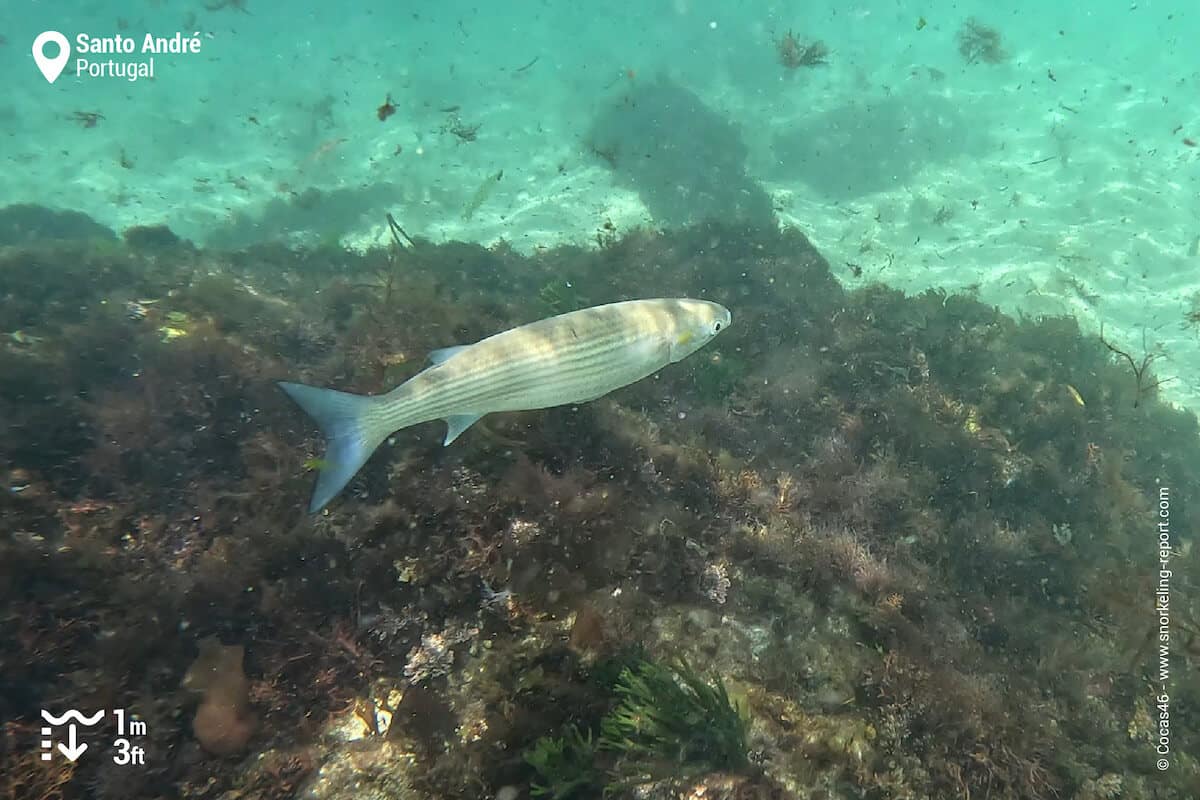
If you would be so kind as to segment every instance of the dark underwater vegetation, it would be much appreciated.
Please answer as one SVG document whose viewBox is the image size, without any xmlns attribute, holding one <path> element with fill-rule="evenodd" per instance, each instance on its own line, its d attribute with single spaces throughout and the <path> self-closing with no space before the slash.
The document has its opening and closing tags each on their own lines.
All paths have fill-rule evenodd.
<svg viewBox="0 0 1200 800">
<path fill-rule="evenodd" d="M 600 248 L 556 248 L 524 257 L 510 248 L 423 241 L 359 254 L 334 246 L 206 251 L 155 227 L 114 236 L 88 221 L 27 207 L 2 215 L 0 257 L 0 720 L 0 800 L 67 798 L 766 797 L 833 798 L 1194 798 L 1200 775 L 1200 616 L 1190 535 L 1200 527 L 1200 453 L 1196 417 L 1158 401 L 1152 361 L 1145 375 L 1070 318 L 1011 318 L 967 295 L 842 287 L 802 233 L 706 222 L 671 233 L 641 230 L 601 237 Z M 315 429 L 274 385 L 279 378 L 376 394 L 419 370 L 427 352 L 577 307 L 652 295 L 705 297 L 730 307 L 735 324 L 705 351 L 591 404 L 488 417 L 447 449 L 440 423 L 397 432 L 324 514 L 304 511 L 322 449 Z M 35 748 L 40 708 L 129 708 L 149 725 L 147 769 L 123 770 L 100 758 L 42 763 Z M 1156 770 L 1156 515 L 1161 489 L 1169 489 L 1177 550 L 1172 564 L 1172 769 Z"/>
</svg>

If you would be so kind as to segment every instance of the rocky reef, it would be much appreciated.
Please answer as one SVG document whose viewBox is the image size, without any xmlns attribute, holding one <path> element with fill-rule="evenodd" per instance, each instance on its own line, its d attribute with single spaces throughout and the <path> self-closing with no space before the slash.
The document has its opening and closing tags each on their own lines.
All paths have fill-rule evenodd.
<svg viewBox="0 0 1200 800">
<path fill-rule="evenodd" d="M 508 248 L 416 241 L 381 251 L 201 250 L 166 234 L 46 240 L 12 233 L 0 253 L 0 630 L 2 800 L 99 797 L 279 798 L 682 797 L 929 798 L 1191 798 L 1200 776 L 1200 614 L 1192 533 L 1200 527 L 1200 445 L 1195 417 L 1161 402 L 1104 343 L 1066 318 L 1012 319 L 968 296 L 842 287 L 802 233 L 709 222 L 670 233 L 634 231 L 597 249 L 561 248 L 523 257 Z M 426 353 L 561 311 L 625 298 L 678 295 L 711 298 L 733 309 L 733 327 L 693 358 L 591 404 L 488 417 L 447 449 L 438 423 L 398 432 L 325 513 L 305 513 L 320 438 L 273 384 L 279 378 L 379 393 L 418 370 Z M 146 724 L 144 769 L 114 764 L 110 723 L 89 734 L 94 749 L 75 763 L 37 758 L 40 709 L 127 709 Z M 1170 763 L 1159 770 L 1158 646 L 1159 526 L 1165 502 L 1171 516 Z"/>
</svg>

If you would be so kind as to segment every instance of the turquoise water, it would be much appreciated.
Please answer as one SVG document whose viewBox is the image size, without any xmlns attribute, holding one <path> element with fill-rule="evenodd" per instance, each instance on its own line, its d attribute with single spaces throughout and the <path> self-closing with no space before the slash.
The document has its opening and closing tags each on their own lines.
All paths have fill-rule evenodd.
<svg viewBox="0 0 1200 800">
<path fill-rule="evenodd" d="M 783 223 L 801 227 L 839 266 L 904 288 L 976 286 L 986 301 L 1035 313 L 1071 313 L 1127 343 L 1140 344 L 1142 327 L 1165 351 L 1176 376 L 1169 389 L 1182 403 L 1196 403 L 1197 335 L 1181 322 L 1196 294 L 1198 149 L 1183 142 L 1200 138 L 1195 50 L 1200 15 L 1187 3 L 1099 3 L 1086 6 L 858 3 L 854 4 L 670 3 L 583 11 L 564 3 L 527 4 L 516 10 L 474 3 L 366 4 L 356 12 L 332 4 L 248 3 L 76 4 L 75 8 L 20 2 L 6 4 L 2 61 L 9 82 L 2 105 L 6 164 L 0 191 L 8 199 L 79 210 L 116 229 L 164 222 L 194 241 L 231 246 L 267 239 L 298 241 L 338 237 L 358 246 L 387 239 L 379 207 L 402 208 L 409 226 L 437 239 L 506 240 L 521 250 L 592 239 L 597 226 L 667 225 L 591 151 L 590 132 L 599 113 L 623 93 L 665 80 L 690 92 L 734 127 L 749 180 L 768 195 Z M 34 70 L 28 44 L 43 29 L 96 36 L 199 33 L 201 53 L 157 57 L 154 81 L 73 77 L 74 63 L 52 87 Z M 1005 63 L 964 63 L 955 35 L 971 16 L 1001 33 Z M 829 45 L 828 65 L 790 70 L 780 66 L 776 42 L 788 32 Z M 679 161 L 702 174 L 714 158 L 738 160 L 723 141 L 715 153 L 685 142 Z M 462 212 L 481 184 L 501 170 L 504 178 L 468 221 Z M 689 122 L 667 110 L 659 118 L 663 135 Z M 390 94 L 397 112 L 381 123 L 374 113 Z M 90 129 L 72 117 L 79 110 L 104 117 Z M 469 143 L 446 131 L 478 129 Z"/>
<path fill-rule="evenodd" d="M 1194 414 L 1200 403 L 1200 8 L 1188 2 L 1004 3 L 955 2 L 328 3 L 257 0 L 7 1 L 0 11 L 0 397 L 10 442 L 0 443 L 3 613 L 0 706 L 7 743 L 0 797 L 528 797 L 553 784 L 564 796 L 729 797 L 1187 797 L 1199 778 L 1194 488 L 1200 487 Z M 329 468 L 319 435 L 273 386 L 280 379 L 378 395 L 415 373 L 425 354 L 579 307 L 659 294 L 700 296 L 729 305 L 734 326 L 699 353 L 589 408 L 493 416 L 444 450 L 440 423 L 397 433 L 321 515 L 306 514 L 312 474 Z M 126 708 L 151 724 L 148 772 L 35 760 L 38 708 Z M 1167 487 L 1172 510 L 1171 761 L 1156 766 L 1162 731 L 1146 625 L 1161 573 L 1153 526 Z M 718 732 L 640 761 L 616 718 L 646 694 L 685 709 L 683 728 Z M 30 49 L 43 31 L 59 31 L 73 50 L 50 82 Z M 132 40 L 134 53 L 81 53 L 81 38 Z M 194 52 L 141 53 L 145 38 L 178 35 Z"/>
</svg>

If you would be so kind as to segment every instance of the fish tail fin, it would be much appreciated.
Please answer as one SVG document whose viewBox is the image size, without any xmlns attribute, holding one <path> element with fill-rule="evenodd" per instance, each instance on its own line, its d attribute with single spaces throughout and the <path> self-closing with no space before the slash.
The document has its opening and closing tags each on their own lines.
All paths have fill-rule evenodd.
<svg viewBox="0 0 1200 800">
<path fill-rule="evenodd" d="M 336 496 L 354 476 L 382 442 L 392 431 L 385 428 L 374 411 L 383 398 L 355 394 L 282 381 L 277 385 L 316 422 L 326 438 L 327 445 L 308 511 L 316 513 Z"/>
</svg>

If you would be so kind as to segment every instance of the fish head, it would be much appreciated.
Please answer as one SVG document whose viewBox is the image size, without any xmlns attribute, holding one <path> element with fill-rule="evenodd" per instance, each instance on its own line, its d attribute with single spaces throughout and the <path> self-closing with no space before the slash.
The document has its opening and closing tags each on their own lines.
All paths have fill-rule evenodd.
<svg viewBox="0 0 1200 800">
<path fill-rule="evenodd" d="M 670 362 L 676 362 L 697 351 L 731 324 L 731 312 L 720 304 L 708 301 L 691 299 L 679 299 L 677 303 L 677 311 L 670 349 Z"/>
</svg>

